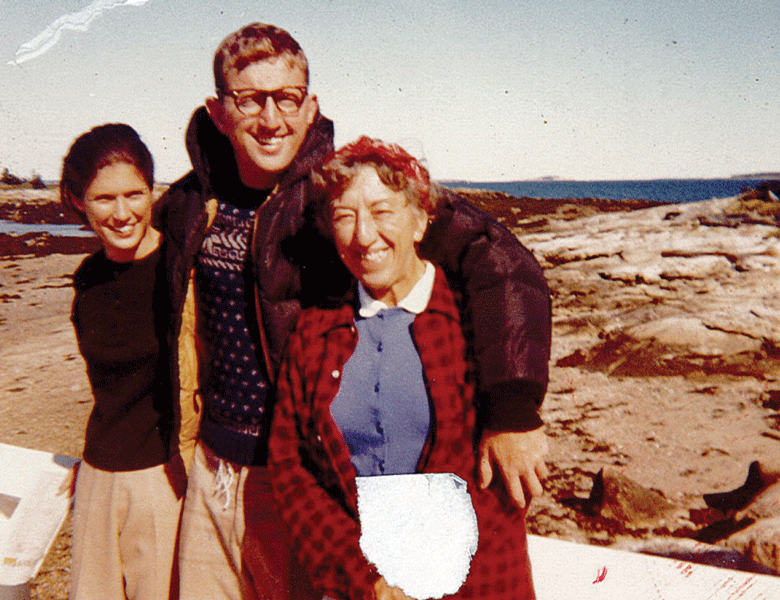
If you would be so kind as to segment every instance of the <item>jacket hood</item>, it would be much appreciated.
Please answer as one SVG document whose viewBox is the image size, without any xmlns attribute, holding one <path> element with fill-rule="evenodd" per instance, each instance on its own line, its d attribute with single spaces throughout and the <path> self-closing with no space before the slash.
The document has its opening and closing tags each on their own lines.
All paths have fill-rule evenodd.
<svg viewBox="0 0 780 600">
<path fill-rule="evenodd" d="M 194 170 L 206 194 L 220 196 L 233 189 L 240 178 L 232 145 L 228 137 L 219 131 L 209 116 L 205 106 L 201 106 L 192 114 L 186 134 L 186 147 Z M 277 184 L 281 187 L 285 187 L 302 178 L 307 177 L 312 168 L 322 160 L 333 148 L 333 123 L 318 112 L 296 156 L 286 170 L 281 174 Z"/>
</svg>

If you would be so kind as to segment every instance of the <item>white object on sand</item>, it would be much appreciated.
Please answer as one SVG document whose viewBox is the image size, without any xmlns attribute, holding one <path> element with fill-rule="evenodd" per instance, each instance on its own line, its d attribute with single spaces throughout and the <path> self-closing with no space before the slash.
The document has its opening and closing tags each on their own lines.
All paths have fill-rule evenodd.
<svg viewBox="0 0 780 600">
<path fill-rule="evenodd" d="M 29 582 L 34 578 L 60 527 L 66 516 L 70 499 L 66 493 L 57 494 L 76 459 L 4 444 L 0 445 L 0 600 L 21 600 L 29 597 Z"/>
</svg>

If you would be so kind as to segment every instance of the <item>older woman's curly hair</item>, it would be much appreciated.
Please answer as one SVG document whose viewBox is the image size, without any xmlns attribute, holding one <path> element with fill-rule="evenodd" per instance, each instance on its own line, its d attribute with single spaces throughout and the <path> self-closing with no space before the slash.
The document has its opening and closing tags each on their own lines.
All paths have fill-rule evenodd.
<svg viewBox="0 0 780 600">
<path fill-rule="evenodd" d="M 409 202 L 431 216 L 435 209 L 440 195 L 438 186 L 430 180 L 429 172 L 420 162 L 398 145 L 361 135 L 359 139 L 329 154 L 313 172 L 313 180 L 322 200 L 318 208 L 318 217 L 324 230 L 329 232 L 329 203 L 342 195 L 362 167 L 369 166 L 374 168 L 383 184 L 395 192 L 402 192 Z"/>
</svg>

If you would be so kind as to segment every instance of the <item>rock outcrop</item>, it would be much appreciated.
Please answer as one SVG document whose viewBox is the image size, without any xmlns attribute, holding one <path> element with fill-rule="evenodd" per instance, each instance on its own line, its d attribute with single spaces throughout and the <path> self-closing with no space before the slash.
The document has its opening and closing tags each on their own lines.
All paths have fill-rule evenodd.
<svg viewBox="0 0 780 600">
<path fill-rule="evenodd" d="M 780 472 L 774 467 L 755 460 L 750 466 L 746 480 L 742 486 L 728 492 L 704 494 L 704 502 L 721 516 L 711 514 L 706 526 L 694 524 L 690 515 L 696 512 L 695 508 L 685 507 L 670 500 L 661 490 L 649 489 L 622 474 L 616 467 L 605 467 L 595 476 L 590 496 L 581 506 L 586 513 L 596 514 L 619 524 L 622 529 L 630 531 L 643 530 L 660 533 L 659 537 L 638 541 L 624 538 L 612 545 L 617 548 L 676 558 L 726 568 L 734 568 L 759 573 L 780 575 L 780 476 Z M 675 537 L 668 537 L 667 532 L 675 532 Z"/>
<path fill-rule="evenodd" d="M 648 529 L 652 530 L 662 528 L 675 529 L 689 524 L 687 510 L 671 501 L 660 491 L 646 488 L 624 475 L 616 467 L 604 467 L 595 477 L 593 487 L 587 505 L 590 510 L 605 518 L 619 521 L 622 525 L 631 529 Z"/>
<path fill-rule="evenodd" d="M 631 536 L 638 547 L 671 536 L 685 539 L 712 564 L 732 564 L 759 572 L 777 572 L 777 498 L 763 479 L 744 506 L 724 513 L 705 505 L 704 492 L 735 488 L 746 464 L 780 456 L 780 238 L 777 225 L 780 205 L 769 200 L 732 198 L 587 216 L 575 219 L 549 218 L 543 225 L 531 214 L 512 229 L 543 265 L 553 296 L 553 358 L 550 389 L 542 411 L 552 440 L 550 489 L 554 499 L 542 498 L 530 514 L 531 530 L 599 543 Z M 594 479 L 608 494 L 597 503 L 571 502 L 589 489 Z"/>
<path fill-rule="evenodd" d="M 771 464 L 754 461 L 749 467 L 747 477 L 743 485 L 729 492 L 707 494 L 703 497 L 707 505 L 721 511 L 736 531 L 719 542 L 722 546 L 737 551 L 749 559 L 770 569 L 776 574 L 780 574 L 780 463 Z"/>
<path fill-rule="evenodd" d="M 568 320 L 573 328 L 589 327 L 599 330 L 599 342 L 559 358 L 559 365 L 601 370 L 616 375 L 649 375 L 684 374 L 697 371 L 743 375 L 777 373 L 780 340 L 780 242 L 775 225 L 740 222 L 733 198 L 672 207 L 666 206 L 616 215 L 601 215 L 572 222 L 558 222 L 547 231 L 522 236 L 546 268 L 556 297 L 556 321 L 565 328 Z M 714 227 L 708 223 L 730 218 L 739 227 Z"/>
</svg>

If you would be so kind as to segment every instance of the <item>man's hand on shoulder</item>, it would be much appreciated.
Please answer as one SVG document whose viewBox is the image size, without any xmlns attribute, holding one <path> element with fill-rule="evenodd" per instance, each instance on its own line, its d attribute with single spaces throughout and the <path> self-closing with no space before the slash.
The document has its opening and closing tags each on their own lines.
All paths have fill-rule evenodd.
<svg viewBox="0 0 780 600">
<path fill-rule="evenodd" d="M 543 492 L 541 480 L 550 474 L 543 460 L 548 450 L 547 438 L 543 426 L 537 429 L 525 432 L 496 432 L 487 430 L 483 433 L 479 449 L 479 485 L 483 489 L 489 485 L 496 475 L 494 467 L 502 474 L 506 489 L 520 509 L 526 508 L 534 497 L 540 496 Z"/>
</svg>

